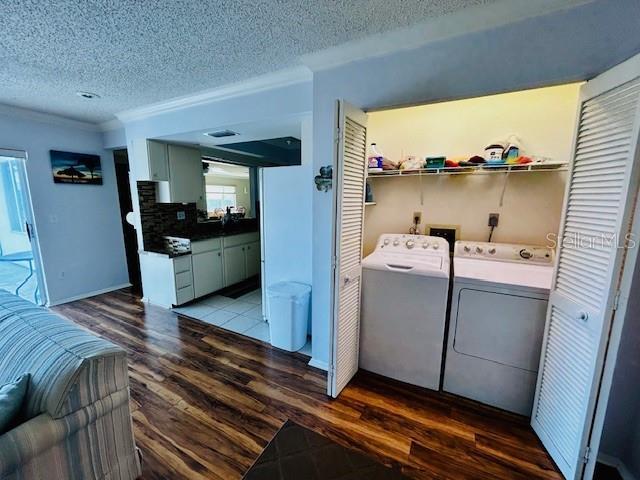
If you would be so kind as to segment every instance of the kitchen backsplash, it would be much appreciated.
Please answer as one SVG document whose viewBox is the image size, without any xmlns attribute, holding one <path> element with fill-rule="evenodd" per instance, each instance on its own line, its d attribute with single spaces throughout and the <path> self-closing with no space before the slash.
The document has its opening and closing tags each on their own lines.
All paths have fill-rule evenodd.
<svg viewBox="0 0 640 480">
<path fill-rule="evenodd" d="M 137 181 L 143 241 L 144 251 L 162 252 L 166 253 L 167 249 L 164 238 L 166 236 L 187 238 L 194 240 L 213 237 L 218 235 L 240 233 L 259 230 L 259 221 L 255 218 L 243 219 L 232 222 L 223 227 L 221 221 L 211 221 L 199 223 L 197 219 L 197 211 L 195 203 L 184 204 L 180 203 L 156 203 L 156 183 L 151 181 Z M 178 212 L 184 212 L 184 220 L 178 220 Z"/>
<path fill-rule="evenodd" d="M 149 181 L 137 181 L 144 251 L 164 251 L 163 237 L 167 235 L 178 236 L 190 236 L 197 228 L 197 211 L 195 203 L 184 204 L 180 203 L 156 203 L 156 183 Z M 178 212 L 185 212 L 184 220 L 178 220 Z"/>
</svg>

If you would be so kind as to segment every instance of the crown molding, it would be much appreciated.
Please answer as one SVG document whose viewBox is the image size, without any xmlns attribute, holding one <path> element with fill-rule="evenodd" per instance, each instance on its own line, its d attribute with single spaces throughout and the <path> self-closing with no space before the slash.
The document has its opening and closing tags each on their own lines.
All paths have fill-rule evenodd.
<svg viewBox="0 0 640 480">
<path fill-rule="evenodd" d="M 412 26 L 370 36 L 301 56 L 301 62 L 314 72 L 335 68 L 355 61 L 379 57 L 402 51 L 415 49 L 442 40 L 468 34 L 494 29 L 508 24 L 590 3 L 595 0 L 501 0 L 491 4 L 472 7 L 446 15 L 436 17 Z"/>
<path fill-rule="evenodd" d="M 74 128 L 94 132 L 99 132 L 101 128 L 96 124 L 82 121 L 47 113 L 4 104 L 0 104 L 0 115 L 10 116 L 52 125 Z"/>
<path fill-rule="evenodd" d="M 312 73 L 305 65 L 281 70 L 242 81 L 180 97 L 116 113 L 117 119 L 124 123 L 135 121 L 161 114 L 232 98 L 261 92 L 272 89 L 311 81 L 313 77 Z"/>
</svg>

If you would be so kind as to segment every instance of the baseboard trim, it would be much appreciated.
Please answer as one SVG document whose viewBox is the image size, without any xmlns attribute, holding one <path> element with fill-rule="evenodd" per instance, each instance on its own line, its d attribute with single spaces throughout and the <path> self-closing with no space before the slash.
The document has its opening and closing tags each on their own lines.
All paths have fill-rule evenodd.
<svg viewBox="0 0 640 480">
<path fill-rule="evenodd" d="M 320 369 L 324 371 L 328 371 L 328 363 L 324 361 L 322 361 L 312 357 L 308 363 L 309 366 L 314 367 Z"/>
<path fill-rule="evenodd" d="M 102 294 L 107 293 L 125 288 L 133 286 L 129 282 L 103 289 L 97 290 L 74 296 L 63 299 L 57 300 L 53 302 L 48 302 L 45 306 L 50 307 L 60 305 L 87 298 Z"/>
<path fill-rule="evenodd" d="M 600 453 L 597 458 L 598 462 L 611 467 L 616 468 L 621 477 L 625 480 L 637 480 L 635 475 L 628 469 L 622 460 L 617 457 L 611 455 Z"/>
</svg>

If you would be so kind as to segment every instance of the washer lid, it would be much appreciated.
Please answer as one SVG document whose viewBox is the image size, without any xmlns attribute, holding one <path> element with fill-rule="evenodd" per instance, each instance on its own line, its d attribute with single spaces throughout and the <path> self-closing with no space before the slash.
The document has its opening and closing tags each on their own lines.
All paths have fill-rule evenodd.
<svg viewBox="0 0 640 480">
<path fill-rule="evenodd" d="M 549 291 L 551 287 L 553 274 L 553 267 L 549 265 L 541 265 L 494 261 L 488 262 L 485 260 L 454 257 L 454 276 L 456 280 L 473 281 L 517 286 L 527 288 L 532 288 Z"/>
<path fill-rule="evenodd" d="M 440 255 L 415 255 L 387 252 L 376 251 L 361 261 L 363 268 L 416 275 L 447 278 L 449 277 L 449 261 Z"/>
</svg>

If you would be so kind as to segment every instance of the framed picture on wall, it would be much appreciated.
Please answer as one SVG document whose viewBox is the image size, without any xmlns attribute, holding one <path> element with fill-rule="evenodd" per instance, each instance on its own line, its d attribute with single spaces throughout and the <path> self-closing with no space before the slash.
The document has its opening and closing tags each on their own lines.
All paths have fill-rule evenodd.
<svg viewBox="0 0 640 480">
<path fill-rule="evenodd" d="M 103 184 L 100 157 L 97 155 L 50 150 L 50 155 L 53 177 L 55 183 L 81 184 L 90 184 L 99 185 Z"/>
</svg>

